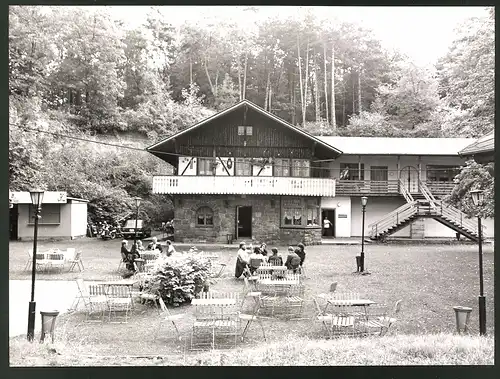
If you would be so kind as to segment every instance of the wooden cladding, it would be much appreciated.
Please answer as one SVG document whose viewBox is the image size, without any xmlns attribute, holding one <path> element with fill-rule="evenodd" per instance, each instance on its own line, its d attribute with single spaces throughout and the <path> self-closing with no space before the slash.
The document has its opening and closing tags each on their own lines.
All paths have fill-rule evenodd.
<svg viewBox="0 0 500 379">
<path fill-rule="evenodd" d="M 215 151 L 215 156 L 251 157 L 257 158 L 264 157 L 276 157 L 306 159 L 314 159 L 311 148 L 295 147 L 282 148 L 270 147 L 248 146 L 244 147 L 230 146 L 214 146 L 186 145 L 180 145 L 175 153 L 188 156 L 207 157 L 214 156 L 214 149 Z"/>
</svg>

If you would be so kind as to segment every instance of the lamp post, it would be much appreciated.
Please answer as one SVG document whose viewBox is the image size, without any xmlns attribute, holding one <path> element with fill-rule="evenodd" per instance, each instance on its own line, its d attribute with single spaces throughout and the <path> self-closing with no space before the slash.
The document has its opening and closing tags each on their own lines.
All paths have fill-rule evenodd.
<svg viewBox="0 0 500 379">
<path fill-rule="evenodd" d="M 365 215 L 367 202 L 368 198 L 364 195 L 362 198 L 361 196 L 362 214 L 362 243 L 361 258 L 360 271 L 364 273 L 364 239 L 365 219 Z"/>
<path fill-rule="evenodd" d="M 34 337 L 36 304 L 34 300 L 35 283 L 36 265 L 37 244 L 38 226 L 38 221 L 40 217 L 41 210 L 41 206 L 43 199 L 44 195 L 44 191 L 40 190 L 31 190 L 30 193 L 32 204 L 35 208 L 35 211 L 34 220 L 35 218 L 34 227 L 33 254 L 32 259 L 32 275 L 31 296 L 31 300 L 29 304 L 28 324 L 27 337 L 28 341 L 32 342 Z"/>
<path fill-rule="evenodd" d="M 137 227 L 139 208 L 141 200 L 141 198 L 139 197 L 135 197 L 134 200 L 135 200 L 136 208 L 136 217 L 134 235 L 134 244 L 136 247 L 137 231 Z"/>
<path fill-rule="evenodd" d="M 479 266 L 480 292 L 478 299 L 479 307 L 479 325 L 480 335 L 486 335 L 486 306 L 484 293 L 483 278 L 483 265 L 482 242 L 482 231 L 481 218 L 482 217 L 478 216 L 478 226 Z M 475 206 L 480 206 L 483 202 L 483 190 L 471 190 L 470 193 L 473 202 Z"/>
</svg>

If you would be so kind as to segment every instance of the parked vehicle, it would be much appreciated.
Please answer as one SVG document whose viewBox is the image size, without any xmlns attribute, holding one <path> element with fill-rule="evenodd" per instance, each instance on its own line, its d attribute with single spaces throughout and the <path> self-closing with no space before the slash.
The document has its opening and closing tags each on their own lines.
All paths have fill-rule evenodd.
<svg viewBox="0 0 500 379">
<path fill-rule="evenodd" d="M 144 220 L 137 220 L 137 238 L 141 239 L 147 237 L 151 237 L 152 230 L 150 226 L 147 226 Z M 122 229 L 122 233 L 124 238 L 134 238 L 135 233 L 136 219 L 131 219 L 127 221 Z"/>
</svg>

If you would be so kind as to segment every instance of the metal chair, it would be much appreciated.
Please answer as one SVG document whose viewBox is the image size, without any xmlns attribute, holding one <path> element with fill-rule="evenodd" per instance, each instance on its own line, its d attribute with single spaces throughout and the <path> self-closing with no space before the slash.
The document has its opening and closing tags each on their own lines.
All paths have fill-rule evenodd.
<svg viewBox="0 0 500 379">
<path fill-rule="evenodd" d="M 28 253 L 29 257 L 24 269 L 25 272 L 28 268 L 31 263 L 32 265 L 33 259 L 33 249 L 30 248 L 28 251 Z"/>
<path fill-rule="evenodd" d="M 108 286 L 107 293 L 106 292 L 107 299 L 107 303 L 109 314 L 109 320 L 111 323 L 112 313 L 117 318 L 118 313 L 124 312 L 124 322 L 127 323 L 128 321 L 128 315 L 132 307 L 132 298 L 129 287 L 123 286 Z"/>
<path fill-rule="evenodd" d="M 252 297 L 254 297 L 255 303 L 252 309 L 252 313 L 245 313 L 239 312 L 238 316 L 240 321 L 246 322 L 244 329 L 241 335 L 241 341 L 243 342 L 246 334 L 250 326 L 253 321 L 257 321 L 261 328 L 263 335 L 264 341 L 266 341 L 265 331 L 262 322 L 261 318 L 259 314 L 261 305 L 261 297 L 260 292 L 254 292 Z M 248 292 L 247 295 L 251 293 L 253 292 Z"/>
<path fill-rule="evenodd" d="M 76 309 L 78 305 L 80 300 L 83 300 L 84 304 L 86 308 L 86 321 L 88 321 L 89 317 L 96 313 L 100 313 L 102 319 L 104 314 L 105 306 L 107 302 L 107 299 L 103 289 L 98 285 L 90 285 L 88 290 L 83 279 L 77 279 L 76 282 L 79 293 L 75 299 L 76 303 L 72 308 Z"/>
<path fill-rule="evenodd" d="M 73 260 L 67 260 L 69 261 L 67 262 L 71 264 L 69 270 L 70 271 L 72 271 L 76 265 L 77 266 L 78 266 L 80 272 L 84 270 L 84 266 L 82 261 L 81 258 L 81 251 L 77 252 Z"/>
<path fill-rule="evenodd" d="M 160 332 L 161 326 L 164 321 L 168 321 L 172 323 L 176 331 L 178 338 L 179 342 L 181 340 L 181 336 L 178 328 L 175 322 L 185 317 L 185 314 L 178 314 L 172 315 L 169 311 L 166 305 L 163 300 L 159 294 L 157 294 L 160 305 L 161 311 L 160 316 L 161 316 L 159 325 L 156 334 L 155 332 L 154 340 L 156 340 L 157 336 Z"/>
<path fill-rule="evenodd" d="M 57 268 L 58 268 L 61 272 L 64 267 L 65 263 L 65 258 L 64 254 L 60 253 L 56 253 L 58 254 L 52 254 L 48 255 L 48 262 L 47 264 L 52 268 L 56 267 Z"/>
</svg>

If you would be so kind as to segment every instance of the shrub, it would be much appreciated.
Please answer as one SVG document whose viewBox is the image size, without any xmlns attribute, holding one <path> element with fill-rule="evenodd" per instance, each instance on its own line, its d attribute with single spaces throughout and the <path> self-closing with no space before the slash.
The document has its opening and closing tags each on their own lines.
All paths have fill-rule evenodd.
<svg viewBox="0 0 500 379">
<path fill-rule="evenodd" d="M 145 283 L 145 289 L 152 292 L 159 291 L 160 295 L 165 302 L 169 304 L 179 305 L 184 302 L 190 302 L 203 288 L 208 282 L 210 270 L 210 261 L 193 253 L 186 253 L 166 258 L 159 258 L 153 271 L 152 277 Z"/>
</svg>

